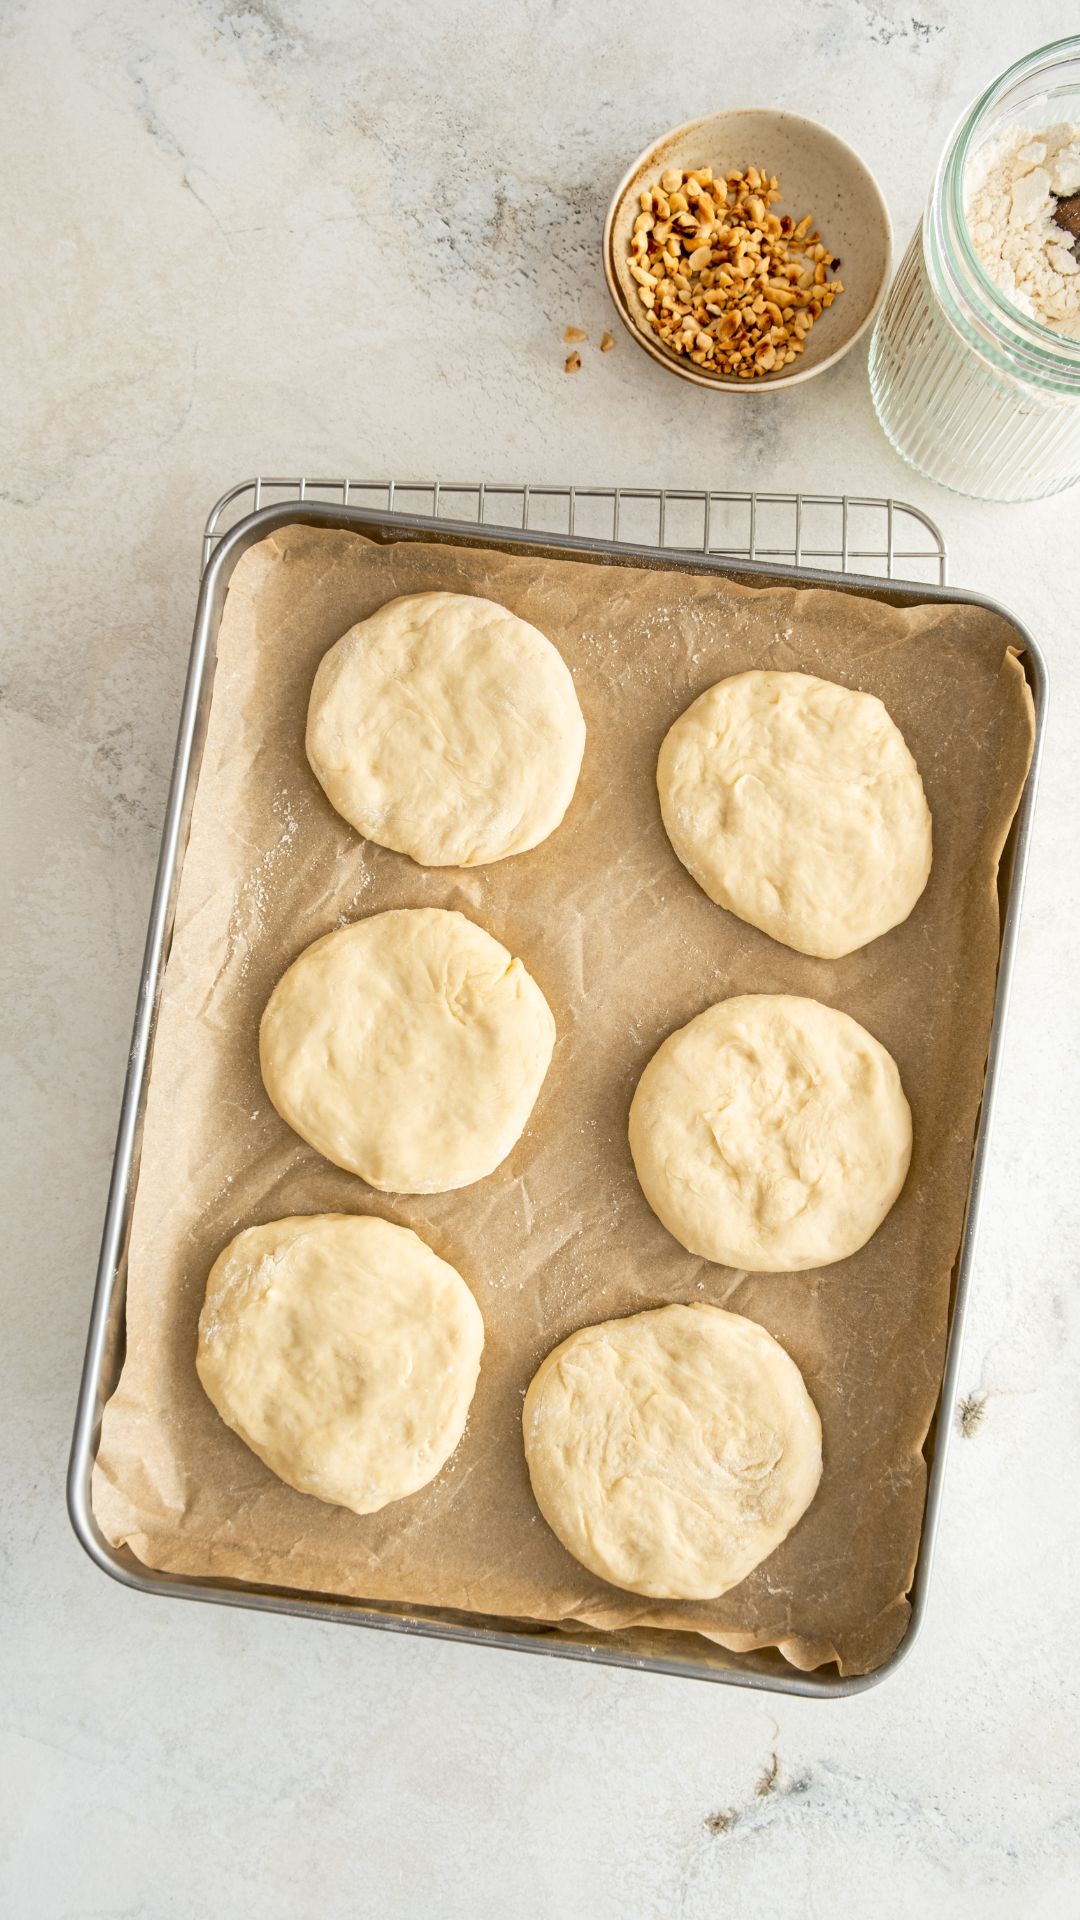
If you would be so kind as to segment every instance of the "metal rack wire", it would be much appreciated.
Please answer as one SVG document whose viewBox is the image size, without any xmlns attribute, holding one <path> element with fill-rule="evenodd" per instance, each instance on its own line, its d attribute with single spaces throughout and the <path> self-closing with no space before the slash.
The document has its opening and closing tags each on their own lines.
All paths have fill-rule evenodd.
<svg viewBox="0 0 1080 1920">
<path fill-rule="evenodd" d="M 202 539 L 204 568 L 218 541 L 239 518 L 261 507 L 292 501 L 368 507 L 475 525 L 509 527 L 543 533 L 571 534 L 741 560 L 769 562 L 944 586 L 947 574 L 947 552 L 941 531 L 925 513 L 909 504 L 887 498 L 799 493 L 510 484 L 260 477 L 231 488 L 213 508 Z"/>
</svg>

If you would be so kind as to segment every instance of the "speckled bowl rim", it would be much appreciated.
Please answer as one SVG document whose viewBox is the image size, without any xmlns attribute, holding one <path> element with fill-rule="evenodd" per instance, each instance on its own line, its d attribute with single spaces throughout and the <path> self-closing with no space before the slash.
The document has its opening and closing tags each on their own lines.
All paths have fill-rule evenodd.
<svg viewBox="0 0 1080 1920">
<path fill-rule="evenodd" d="M 610 202 L 603 229 L 602 246 L 604 274 L 618 316 L 637 344 L 657 363 L 676 376 L 713 391 L 747 395 L 774 392 L 811 379 L 831 367 L 847 354 L 872 326 L 890 285 L 893 254 L 892 226 L 884 196 L 874 174 L 851 145 L 823 123 L 777 107 L 739 107 L 708 114 L 666 131 L 642 150 L 624 174 Z M 830 355 L 810 366 L 799 366 L 756 380 L 705 373 L 656 344 L 629 311 L 614 266 L 613 230 L 622 202 L 640 172 L 663 147 L 691 136 L 720 117 L 722 111 L 735 115 L 764 114 L 828 137 L 863 178 L 870 196 L 876 203 L 885 234 L 885 251 L 880 282 L 861 324 Z"/>
</svg>

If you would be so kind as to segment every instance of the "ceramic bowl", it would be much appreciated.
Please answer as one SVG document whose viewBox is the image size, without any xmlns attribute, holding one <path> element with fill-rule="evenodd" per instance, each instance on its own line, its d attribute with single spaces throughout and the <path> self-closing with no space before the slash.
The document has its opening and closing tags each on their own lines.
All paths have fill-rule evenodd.
<svg viewBox="0 0 1080 1920">
<path fill-rule="evenodd" d="M 883 197 L 872 174 L 848 144 L 824 127 L 808 119 L 779 110 L 745 109 L 707 116 L 665 134 L 638 157 L 616 190 L 605 224 L 603 240 L 604 269 L 610 292 L 623 322 L 639 346 L 668 371 L 700 386 L 745 394 L 773 391 L 807 380 L 836 363 L 869 329 L 889 283 L 891 228 Z M 666 348 L 650 329 L 629 268 L 629 244 L 641 190 L 653 186 L 668 167 L 688 171 L 707 164 L 716 173 L 751 166 L 779 178 L 782 197 L 770 210 L 799 219 L 807 212 L 840 264 L 838 275 L 845 290 L 811 327 L 802 355 L 777 372 L 751 380 L 709 372 Z"/>
</svg>

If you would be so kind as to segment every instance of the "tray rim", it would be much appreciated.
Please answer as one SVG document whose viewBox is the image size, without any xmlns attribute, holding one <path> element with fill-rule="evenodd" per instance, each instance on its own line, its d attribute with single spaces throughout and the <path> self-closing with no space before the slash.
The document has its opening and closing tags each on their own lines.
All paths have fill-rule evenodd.
<svg viewBox="0 0 1080 1920">
<path fill-rule="evenodd" d="M 943 585 L 901 581 L 572 535 L 550 534 L 322 501 L 289 499 L 245 514 L 219 541 L 202 574 L 149 916 L 66 1481 L 67 1510 L 75 1536 L 93 1563 L 118 1583 L 139 1592 L 367 1626 L 432 1638 L 523 1651 L 813 1698 L 847 1698 L 879 1684 L 909 1656 L 923 1626 L 953 1422 L 946 1416 L 955 1398 L 992 1124 L 1044 741 L 1050 678 L 1042 651 L 1023 622 L 991 596 Z M 336 1596 L 205 1576 L 173 1575 L 144 1566 L 130 1549 L 111 1546 L 92 1515 L 91 1480 L 104 1405 L 117 1383 L 105 1384 L 107 1349 L 126 1294 L 126 1241 L 136 1189 L 139 1138 L 151 1067 L 153 1034 L 186 845 L 186 831 L 201 766 L 200 711 L 207 693 L 207 671 L 231 573 L 247 548 L 284 526 L 297 524 L 455 545 L 556 554 L 600 563 L 655 567 L 758 584 L 819 586 L 896 605 L 970 604 L 1000 615 L 1012 628 L 1034 702 L 1035 732 L 1031 764 L 1003 853 L 1003 867 L 1012 849 L 1001 920 L 998 971 L 964 1222 L 956 1260 L 941 1387 L 923 1449 L 927 1462 L 926 1500 L 916 1563 L 908 1596 L 911 1612 L 905 1636 L 885 1662 L 868 1674 L 841 1675 L 833 1662 L 812 1671 L 795 1668 L 774 1649 L 780 1668 L 736 1664 L 756 1657 L 725 1653 L 733 1664 L 713 1666 L 596 1640 L 579 1644 L 544 1623 L 465 1623 L 444 1610 L 381 1606 Z"/>
</svg>

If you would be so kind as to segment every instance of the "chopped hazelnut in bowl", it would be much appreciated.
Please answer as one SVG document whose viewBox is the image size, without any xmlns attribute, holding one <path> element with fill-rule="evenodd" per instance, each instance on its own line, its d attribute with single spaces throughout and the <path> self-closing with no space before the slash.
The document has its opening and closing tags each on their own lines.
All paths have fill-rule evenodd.
<svg viewBox="0 0 1080 1920">
<path fill-rule="evenodd" d="M 887 288 L 892 238 L 887 211 L 874 178 L 845 142 L 812 121 L 779 110 L 741 110 L 709 117 L 670 132 L 639 156 L 615 193 L 604 230 L 604 268 L 619 315 L 639 345 L 666 368 L 701 385 L 742 392 L 758 391 L 807 379 L 835 362 L 867 332 Z"/>
</svg>

